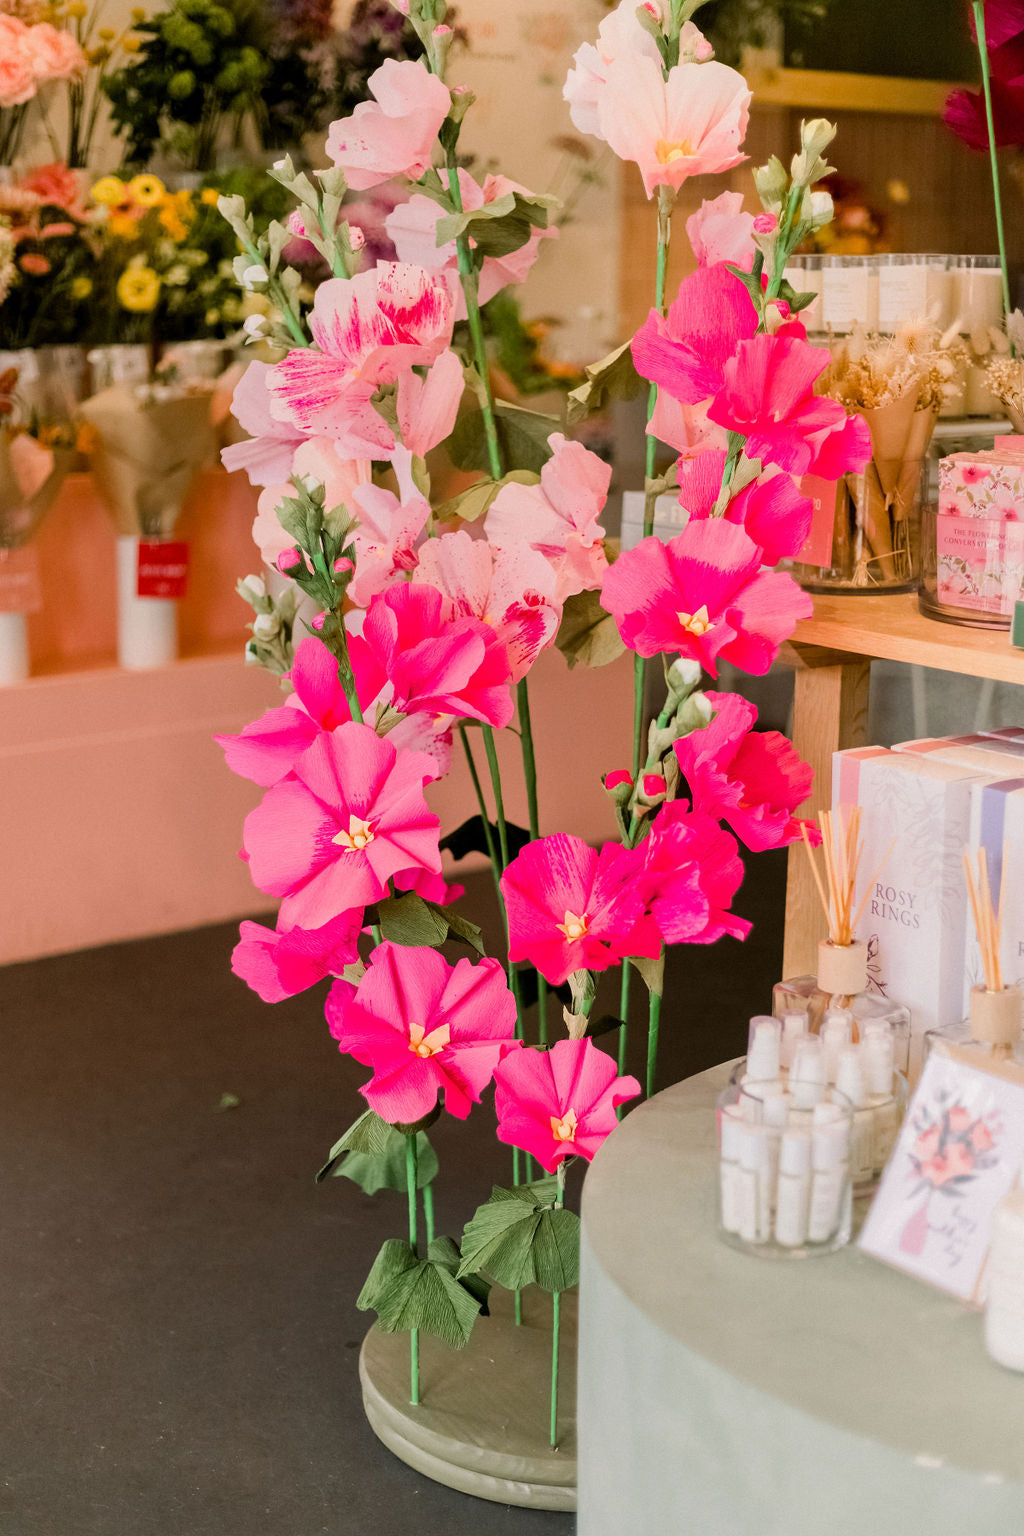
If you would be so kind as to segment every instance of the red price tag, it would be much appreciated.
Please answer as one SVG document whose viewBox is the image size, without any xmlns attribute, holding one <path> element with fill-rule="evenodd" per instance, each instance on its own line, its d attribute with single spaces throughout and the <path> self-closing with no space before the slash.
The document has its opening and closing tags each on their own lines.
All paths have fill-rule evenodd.
<svg viewBox="0 0 1024 1536">
<path fill-rule="evenodd" d="M 11 550 L 0 548 L 0 613 L 27 613 L 39 611 L 42 599 L 37 550 L 31 544 L 20 548 Z"/>
<path fill-rule="evenodd" d="M 806 541 L 794 558 L 797 562 L 826 569 L 831 566 L 838 483 L 809 475 L 801 479 L 799 487 L 801 494 L 812 501 L 813 509 L 811 525 Z"/>
<path fill-rule="evenodd" d="M 156 541 L 140 540 L 138 548 L 137 593 L 138 597 L 149 597 L 179 599 L 185 595 L 188 571 L 188 545 L 184 542 L 160 540 Z"/>
</svg>

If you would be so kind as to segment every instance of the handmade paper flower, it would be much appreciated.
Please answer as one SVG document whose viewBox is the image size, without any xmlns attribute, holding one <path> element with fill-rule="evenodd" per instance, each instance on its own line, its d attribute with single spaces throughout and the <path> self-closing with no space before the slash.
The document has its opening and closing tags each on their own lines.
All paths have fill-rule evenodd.
<svg viewBox="0 0 1024 1536">
<path fill-rule="evenodd" d="M 789 575 L 761 570 L 761 552 L 742 528 L 721 519 L 692 522 L 668 544 L 652 536 L 622 555 L 607 574 L 602 591 L 602 606 L 614 616 L 624 643 L 643 656 L 677 652 L 698 661 L 714 678 L 720 658 L 756 675 L 767 673 L 799 619 L 810 616 L 813 604 Z"/>
<path fill-rule="evenodd" d="M 758 324 L 757 312 L 745 287 L 723 264 L 700 268 L 681 283 L 678 294 L 664 318 L 654 309 L 634 337 L 631 349 L 637 371 L 680 402 L 695 405 L 716 394 L 723 387 L 726 366 L 742 340 L 754 337 Z"/>
<path fill-rule="evenodd" d="M 430 504 L 418 489 L 412 475 L 412 459 L 408 449 L 396 449 L 392 459 L 398 481 L 399 495 L 370 482 L 355 489 L 350 509 L 358 520 L 352 536 L 356 554 L 356 572 L 347 589 L 347 595 L 358 607 L 366 607 L 376 595 L 398 580 L 404 580 L 417 566 L 416 544 L 430 516 Z"/>
<path fill-rule="evenodd" d="M 421 61 L 387 59 L 369 78 L 366 85 L 374 100 L 359 103 L 349 117 L 333 122 L 327 135 L 326 150 L 333 163 L 344 171 L 349 188 L 362 192 L 398 175 L 417 181 L 429 167 L 436 137 L 451 108 L 451 94 L 441 79 L 431 73 Z"/>
<path fill-rule="evenodd" d="M 372 1080 L 360 1089 L 373 1111 L 391 1124 L 412 1125 L 431 1113 L 443 1091 L 445 1109 L 456 1118 L 465 1119 L 492 1077 L 503 1051 L 513 1038 L 517 1010 L 501 964 L 495 959 L 461 960 L 453 967 L 433 948 L 400 946 L 386 941 L 377 946 L 358 986 L 336 982 L 327 999 L 326 1018 L 340 1049 L 374 1070 Z"/>
<path fill-rule="evenodd" d="M 755 247 L 753 239 L 754 215 L 744 211 L 742 193 L 727 191 L 710 200 L 703 200 L 699 209 L 686 220 L 686 231 L 699 266 L 711 266 L 717 263 L 728 263 L 749 271 L 753 265 Z"/>
<path fill-rule="evenodd" d="M 513 682 L 518 682 L 529 671 L 541 651 L 553 643 L 561 620 L 561 605 L 556 598 L 556 578 L 553 568 L 543 555 L 523 542 L 502 550 L 461 530 L 426 542 L 420 552 L 416 583 L 429 583 L 449 598 L 457 614 L 476 618 L 491 627 L 507 654 Z"/>
<path fill-rule="evenodd" d="M 388 880 L 403 871 L 425 869 L 437 875 L 441 867 L 437 817 L 428 812 L 422 786 L 437 776 L 437 765 L 427 754 L 399 750 L 388 737 L 380 738 L 370 726 L 349 721 L 330 733 L 321 733 L 296 762 L 291 773 L 268 790 L 259 806 L 245 819 L 244 846 L 256 887 L 282 899 L 279 921 L 290 927 L 319 928 L 340 912 L 367 905 L 387 893 Z"/>
<path fill-rule="evenodd" d="M 559 985 L 576 969 L 604 970 L 626 955 L 654 957 L 660 952 L 660 937 L 654 923 L 644 917 L 644 901 L 638 878 L 643 862 L 643 852 L 607 842 L 598 853 L 577 837 L 558 834 L 527 844 L 505 869 L 500 881 L 508 915 L 511 961 L 528 960 L 553 984 Z"/>
<path fill-rule="evenodd" d="M 621 0 L 615 9 L 601 21 L 596 44 L 583 44 L 577 51 L 564 85 L 563 95 L 570 108 L 570 117 L 578 131 L 597 137 L 601 137 L 600 102 L 611 64 L 619 57 L 637 55 L 650 58 L 660 66 L 661 57 L 655 38 L 637 21 L 637 0 Z"/>
<path fill-rule="evenodd" d="M 240 926 L 240 940 L 232 953 L 231 968 L 264 1002 L 273 1003 L 295 995 L 315 985 L 327 976 L 341 976 L 346 966 L 358 960 L 358 940 L 362 922 L 362 911 L 360 907 L 354 911 L 341 913 L 319 929 L 270 929 L 252 921 L 243 921 Z"/>
<path fill-rule="evenodd" d="M 498 1140 L 520 1148 L 537 1159 L 547 1172 L 552 1174 L 566 1157 L 579 1155 L 589 1161 L 618 1123 L 616 1109 L 620 1104 L 640 1094 L 640 1084 L 632 1076 L 618 1076 L 615 1061 L 589 1039 L 559 1040 L 549 1051 L 517 1050 L 506 1055 L 494 1072 Z"/>
<path fill-rule="evenodd" d="M 263 486 L 289 482 L 295 449 L 306 440 L 307 434 L 292 423 L 279 421 L 271 413 L 267 384 L 273 365 L 252 360 L 235 388 L 231 406 L 232 413 L 249 436 L 248 440 L 226 446 L 221 453 L 222 462 L 229 471 L 244 470 L 252 484 Z"/>
<path fill-rule="evenodd" d="M 608 565 L 601 542 L 605 530 L 597 521 L 606 503 L 612 468 L 582 445 L 556 433 L 548 438 L 553 453 L 541 470 L 541 485 L 506 484 L 499 492 L 487 515 L 485 529 L 488 540 L 500 549 L 524 543 L 543 554 L 551 564 L 557 577 L 555 596 L 560 603 L 574 593 L 600 587 Z"/>
<path fill-rule="evenodd" d="M 814 508 L 810 499 L 801 495 L 791 476 L 782 471 L 754 480 L 730 500 L 724 514 L 726 520 L 743 527 L 752 541 L 761 548 L 763 563 L 771 566 L 796 554 L 806 541 Z M 726 456 L 724 451 L 710 451 L 680 460 L 677 471 L 680 505 L 687 510 L 692 521 L 711 517 L 718 498 Z"/>
<path fill-rule="evenodd" d="M 349 279 L 331 279 L 319 285 L 309 323 L 315 347 L 294 349 L 272 369 L 268 382 L 272 414 L 309 432 L 335 437 L 344 456 L 354 458 L 388 456 L 394 447 L 394 434 L 369 401 L 379 385 L 394 382 L 408 367 L 432 363 L 449 345 L 454 317 L 451 299 L 442 277 L 405 264 L 381 262 L 374 268 Z"/>
<path fill-rule="evenodd" d="M 674 742 L 674 753 L 700 811 L 728 823 L 744 844 L 754 852 L 784 846 L 800 839 L 805 826 L 816 843 L 820 837 L 811 823 L 795 819 L 794 812 L 809 796 L 813 780 L 813 769 L 799 757 L 789 740 L 777 732 L 756 732 L 752 729 L 758 716 L 755 706 L 737 694 L 708 691 L 705 696 L 716 714 L 706 726 Z"/>
<path fill-rule="evenodd" d="M 711 814 L 691 810 L 687 801 L 675 800 L 664 805 L 655 819 L 649 836 L 641 846 L 645 861 L 641 884 L 648 911 L 666 943 L 713 943 L 726 934 L 742 940 L 750 930 L 751 924 L 727 910 L 745 874 L 735 838 L 721 828 Z"/>
<path fill-rule="evenodd" d="M 463 373 L 461 360 L 453 351 L 445 350 L 421 377 L 408 368 L 398 376 L 396 411 L 402 443 L 410 453 L 421 458 L 449 436 L 453 429 L 463 392 Z"/>
<path fill-rule="evenodd" d="M 871 456 L 870 434 L 866 423 L 858 416 L 848 417 L 841 403 L 813 394 L 813 384 L 830 361 L 827 349 L 814 347 L 794 335 L 760 335 L 739 343 L 735 356 L 724 365 L 724 385 L 709 408 L 709 419 L 744 436 L 746 455 L 800 475 L 811 473 L 827 479 L 839 479 L 845 472 L 860 470 Z"/>
<path fill-rule="evenodd" d="M 293 444 L 291 474 L 323 485 L 327 514 L 342 506 L 354 513 L 357 490 L 371 481 L 372 465 L 368 458 L 348 459 L 342 457 L 334 440 L 326 437 L 302 437 L 297 445 Z M 290 479 L 265 486 L 258 499 L 256 517 L 253 524 L 253 538 L 265 563 L 276 567 L 279 555 L 295 546 L 294 535 L 283 528 L 277 515 L 284 501 L 295 497 L 296 491 Z"/>
<path fill-rule="evenodd" d="M 658 390 L 655 406 L 647 427 L 647 434 L 677 451 L 683 459 L 698 456 L 709 450 L 726 450 L 727 436 L 724 430 L 708 420 L 706 403 L 695 405 L 685 404 L 675 399 L 665 388 Z"/>
<path fill-rule="evenodd" d="M 508 657 L 491 628 L 476 619 L 457 615 L 453 604 L 431 585 L 417 583 L 395 585 L 371 600 L 361 634 L 375 660 L 392 685 L 392 708 L 406 714 L 425 712 L 477 719 L 499 728 L 509 723 L 513 712 Z"/>
<path fill-rule="evenodd" d="M 1024 8 L 1019 0 L 986 0 L 984 11 L 986 43 L 989 67 L 995 144 L 1000 147 L 1024 143 Z M 989 148 L 987 119 L 984 93 L 957 89 L 948 96 L 943 112 L 943 119 L 953 132 L 972 148 L 983 152 Z M 977 40 L 973 12 L 969 7 L 968 18 L 972 36 Z"/>
</svg>

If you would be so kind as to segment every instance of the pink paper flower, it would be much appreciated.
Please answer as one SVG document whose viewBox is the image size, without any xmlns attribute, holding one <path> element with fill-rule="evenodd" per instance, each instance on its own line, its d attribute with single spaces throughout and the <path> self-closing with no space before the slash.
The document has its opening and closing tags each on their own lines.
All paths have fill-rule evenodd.
<svg viewBox="0 0 1024 1536">
<path fill-rule="evenodd" d="M 399 495 L 371 483 L 356 488 L 350 509 L 359 520 L 352 536 L 356 551 L 356 573 L 347 590 L 349 599 L 359 607 L 366 607 L 375 596 L 397 581 L 404 580 L 417 566 L 416 544 L 430 516 L 431 506 L 413 481 L 411 455 L 407 449 L 396 449 L 392 459 L 399 486 Z"/>
<path fill-rule="evenodd" d="M 486 958 L 475 964 L 464 958 L 452 968 L 434 948 L 403 947 L 386 941 L 376 947 L 365 974 L 357 986 L 336 982 L 328 998 L 325 1017 L 340 1049 L 374 1070 L 372 1080 L 360 1089 L 372 1109 L 390 1124 L 413 1125 L 432 1112 L 442 1091 L 446 1111 L 462 1120 L 479 1100 L 514 1032 L 517 1011 L 500 962 Z"/>
<path fill-rule="evenodd" d="M 394 447 L 394 434 L 369 402 L 379 385 L 393 382 L 411 366 L 432 363 L 450 344 L 453 321 L 453 306 L 442 278 L 404 264 L 380 262 L 376 268 L 347 279 L 331 279 L 318 287 L 309 324 L 316 346 L 295 349 L 273 368 L 268 381 L 273 415 L 306 431 L 335 437 L 342 455 L 353 458 L 388 456 Z"/>
<path fill-rule="evenodd" d="M 22 19 L 0 12 L 0 109 L 23 105 L 35 96 L 39 86 L 31 52 L 27 44 L 28 28 Z"/>
<path fill-rule="evenodd" d="M 683 459 L 698 456 L 709 450 L 726 450 L 727 436 L 724 430 L 708 420 L 706 404 L 685 404 L 674 399 L 666 389 L 662 388 L 658 392 L 654 410 L 647 427 L 647 434 L 675 449 Z"/>
<path fill-rule="evenodd" d="M 367 905 L 386 894 L 388 880 L 403 871 L 423 869 L 438 875 L 441 867 L 437 817 L 428 812 L 422 786 L 437 776 L 436 762 L 425 754 L 399 750 L 388 737 L 380 738 L 370 726 L 349 722 L 328 733 L 321 733 L 296 762 L 290 774 L 270 788 L 245 823 L 244 844 L 252 877 L 258 888 L 282 899 L 279 921 L 289 927 L 319 928 L 340 912 Z"/>
<path fill-rule="evenodd" d="M 50 81 L 80 78 L 87 68 L 87 59 L 81 47 L 71 32 L 46 22 L 40 22 L 28 27 L 23 44 L 37 82 L 42 85 Z"/>
<path fill-rule="evenodd" d="M 324 486 L 326 512 L 343 506 L 354 512 L 358 490 L 371 480 L 372 466 L 369 459 L 343 459 L 333 439 L 319 437 L 301 440 L 292 452 L 292 474 L 309 478 Z M 267 486 L 259 495 L 257 516 L 253 524 L 253 538 L 266 565 L 277 565 L 280 554 L 294 547 L 294 536 L 283 529 L 278 517 L 278 511 L 284 501 L 295 496 L 295 487 L 288 481 Z"/>
<path fill-rule="evenodd" d="M 333 122 L 327 135 L 326 150 L 333 163 L 343 170 L 350 188 L 361 192 L 399 175 L 417 181 L 430 165 L 434 142 L 451 108 L 451 95 L 444 82 L 430 72 L 422 61 L 389 59 L 368 78 L 367 86 L 374 100 L 360 103 L 349 117 Z"/>
<path fill-rule="evenodd" d="M 757 708 L 737 694 L 709 692 L 705 695 L 716 714 L 709 724 L 674 743 L 674 753 L 700 811 L 728 823 L 746 846 L 755 852 L 783 846 L 801 839 L 801 828 L 806 826 L 814 842 L 821 840 L 813 824 L 795 819 L 794 812 L 810 795 L 814 770 L 798 756 L 790 741 L 778 732 L 753 732 Z"/>
<path fill-rule="evenodd" d="M 240 926 L 240 940 L 232 953 L 231 968 L 264 1002 L 273 1003 L 295 995 L 315 985 L 327 976 L 341 976 L 346 966 L 358 960 L 358 940 L 362 922 L 362 908 L 351 912 L 344 912 L 317 930 L 268 928 L 252 921 L 243 921 Z"/>
<path fill-rule="evenodd" d="M 463 392 L 463 374 L 461 361 L 455 352 L 446 349 L 421 377 L 408 368 L 398 376 L 397 395 L 397 416 L 402 443 L 411 454 L 422 458 L 452 433 Z"/>
<path fill-rule="evenodd" d="M 727 910 L 745 874 L 735 838 L 721 828 L 713 816 L 691 810 L 687 801 L 675 800 L 664 805 L 654 821 L 650 835 L 641 846 L 645 861 L 641 885 L 649 912 L 666 943 L 713 943 L 726 934 L 742 940 L 750 932 L 751 924 Z"/>
<path fill-rule="evenodd" d="M 726 367 L 740 342 L 755 335 L 759 321 L 752 300 L 741 282 L 722 264 L 698 269 L 684 280 L 672 305 L 664 318 L 654 309 L 633 339 L 631 351 L 638 372 L 679 401 L 694 406 L 722 390 Z"/>
<path fill-rule="evenodd" d="M 272 365 L 253 360 L 249 364 L 234 390 L 231 408 L 233 415 L 249 436 L 249 440 L 225 446 L 221 454 L 222 463 L 229 471 L 244 470 L 252 484 L 264 486 L 287 482 L 291 475 L 294 450 L 306 440 L 306 434 L 292 423 L 279 421 L 271 414 L 268 380 L 273 371 Z"/>
<path fill-rule="evenodd" d="M 436 587 L 452 603 L 455 613 L 480 620 L 491 628 L 508 655 L 512 682 L 518 682 L 531 668 L 541 650 L 553 644 L 561 618 L 561 605 L 555 597 L 556 577 L 551 565 L 539 552 L 522 543 L 501 550 L 462 530 L 426 541 L 421 550 L 416 581 Z"/>
<path fill-rule="evenodd" d="M 615 1061 L 588 1039 L 559 1040 L 549 1051 L 517 1050 L 506 1055 L 494 1072 L 498 1140 L 520 1148 L 534 1157 L 551 1174 L 566 1157 L 577 1155 L 591 1161 L 602 1143 L 617 1126 L 616 1106 L 640 1094 L 640 1084 L 631 1076 L 618 1076 Z"/>
<path fill-rule="evenodd" d="M 751 482 L 728 503 L 724 516 L 729 521 L 743 527 L 752 541 L 760 547 L 764 564 L 773 566 L 797 553 L 807 538 L 813 512 L 813 502 L 801 495 L 789 474 L 778 472 Z M 680 505 L 688 511 L 691 519 L 702 520 L 711 517 L 718 498 L 726 456 L 724 451 L 711 451 L 680 461 L 677 472 Z"/>
<path fill-rule="evenodd" d="M 608 566 L 601 541 L 605 530 L 597 521 L 605 505 L 611 476 L 611 467 L 581 444 L 569 441 L 557 432 L 548 439 L 553 454 L 542 469 L 540 486 L 527 486 L 511 483 L 501 488 L 487 515 L 485 529 L 489 541 L 499 548 L 509 548 L 522 541 L 545 556 L 553 566 L 557 578 L 555 596 L 560 603 L 574 593 L 600 587 Z"/>
<path fill-rule="evenodd" d="M 660 67 L 661 59 L 656 40 L 638 21 L 636 0 L 621 0 L 615 9 L 601 21 L 596 44 L 584 44 L 578 49 L 564 86 L 563 95 L 569 105 L 571 120 L 578 131 L 601 138 L 600 104 L 610 66 L 617 58 L 638 55 L 650 58 Z"/>
<path fill-rule="evenodd" d="M 735 356 L 724 365 L 724 385 L 709 408 L 709 419 L 746 437 L 746 455 L 800 475 L 808 473 L 835 480 L 846 472 L 861 469 L 871 456 L 870 434 L 862 417 L 848 417 L 841 403 L 813 394 L 813 384 L 830 361 L 827 349 L 814 347 L 794 335 L 759 335 L 739 343 Z"/>
<path fill-rule="evenodd" d="M 604 970 L 627 955 L 654 957 L 660 952 L 660 937 L 653 923 L 644 917 L 644 901 L 638 878 L 643 862 L 643 852 L 607 842 L 599 852 L 576 837 L 558 834 L 527 844 L 500 877 L 508 915 L 511 961 L 529 960 L 552 984 L 559 985 L 576 969 Z"/>
<path fill-rule="evenodd" d="M 456 615 L 454 605 L 432 586 L 416 583 L 393 586 L 373 599 L 367 611 L 362 632 L 366 646 L 391 684 L 393 708 L 405 714 L 424 712 L 479 719 L 498 728 L 508 724 L 513 712 L 508 659 L 492 628 L 473 618 Z"/>
<path fill-rule="evenodd" d="M 742 193 L 725 191 L 712 200 L 703 200 L 699 209 L 686 220 L 686 231 L 699 266 L 711 266 L 717 263 L 728 263 L 749 271 L 753 266 L 755 247 L 752 237 L 755 223 L 755 217 L 744 210 Z"/>
<path fill-rule="evenodd" d="M 675 652 L 696 659 L 714 678 L 720 658 L 758 676 L 767 672 L 798 621 L 812 613 L 812 602 L 788 574 L 761 571 L 761 552 L 742 528 L 721 519 L 692 522 L 668 544 L 652 536 L 621 556 L 605 578 L 601 604 L 614 615 L 624 643 L 643 656 Z"/>
</svg>

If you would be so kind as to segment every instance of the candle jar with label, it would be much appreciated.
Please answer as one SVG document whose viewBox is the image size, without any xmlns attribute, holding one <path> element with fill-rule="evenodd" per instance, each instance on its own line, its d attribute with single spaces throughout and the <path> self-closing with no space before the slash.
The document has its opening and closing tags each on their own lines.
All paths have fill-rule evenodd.
<svg viewBox="0 0 1024 1536">
<path fill-rule="evenodd" d="M 931 618 L 968 627 L 1009 630 L 1016 604 L 1024 595 L 1024 526 L 1018 510 L 1024 502 L 1024 436 L 997 438 L 994 450 L 953 454 L 940 461 L 938 503 L 922 511 L 919 607 Z"/>
</svg>

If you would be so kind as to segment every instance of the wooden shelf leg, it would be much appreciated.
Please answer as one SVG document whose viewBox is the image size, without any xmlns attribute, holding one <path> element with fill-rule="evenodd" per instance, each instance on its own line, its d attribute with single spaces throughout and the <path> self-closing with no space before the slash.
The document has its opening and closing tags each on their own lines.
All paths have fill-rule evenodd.
<svg viewBox="0 0 1024 1536">
<path fill-rule="evenodd" d="M 798 812 L 804 818 L 814 818 L 818 810 L 830 806 L 833 752 L 866 744 L 870 672 L 870 660 L 859 658 L 820 664 L 809 658 L 798 665 L 795 682 L 793 743 L 800 756 L 812 766 L 815 776 L 812 794 Z M 818 942 L 828 933 L 805 850 L 799 843 L 789 850 L 784 946 L 783 979 L 815 973 Z"/>
</svg>

